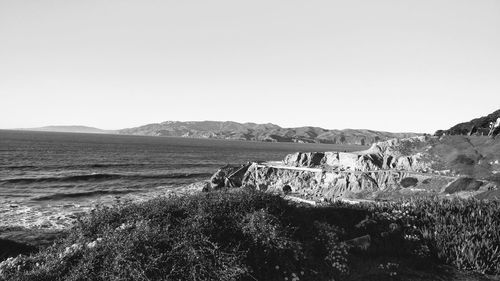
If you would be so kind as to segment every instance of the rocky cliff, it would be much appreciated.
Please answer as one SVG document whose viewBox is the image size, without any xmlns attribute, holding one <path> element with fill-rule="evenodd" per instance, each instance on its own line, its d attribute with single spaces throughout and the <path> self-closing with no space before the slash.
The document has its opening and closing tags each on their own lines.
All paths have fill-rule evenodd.
<svg viewBox="0 0 500 281">
<path fill-rule="evenodd" d="M 367 150 L 353 153 L 335 152 L 299 152 L 287 155 L 282 162 L 268 163 L 249 163 L 238 168 L 226 167 L 218 171 L 212 178 L 212 189 L 224 186 L 252 186 L 258 189 L 275 192 L 293 193 L 303 198 L 315 200 L 331 200 L 339 198 L 385 199 L 417 195 L 421 196 L 467 192 L 471 195 L 498 190 L 499 182 L 494 181 L 494 176 L 500 172 L 500 165 L 495 164 L 500 157 L 500 151 L 495 149 L 496 141 L 487 145 L 494 153 L 481 156 L 491 164 L 489 172 L 480 175 L 459 165 L 453 166 L 457 159 L 469 159 L 469 150 L 460 146 L 464 144 L 454 139 L 440 139 L 428 137 L 416 137 L 405 139 L 395 139 L 374 144 Z M 449 153 L 453 149 L 465 154 Z M 474 166 L 477 160 L 472 159 L 470 165 Z M 463 141 L 471 142 L 470 138 Z"/>
<path fill-rule="evenodd" d="M 421 146 L 428 140 L 426 136 L 404 139 L 394 139 L 387 141 L 373 144 L 370 149 L 363 151 L 351 153 L 343 152 L 299 152 L 285 156 L 284 164 L 288 166 L 301 167 L 314 167 L 318 166 L 343 171 L 371 171 L 387 169 L 393 169 L 420 172 L 427 172 L 430 168 L 430 163 L 422 160 L 423 154 L 419 153 L 408 155 L 410 153 L 405 151 L 409 146 Z"/>
<path fill-rule="evenodd" d="M 425 159 L 423 153 L 407 154 L 408 147 L 419 147 L 424 145 L 428 140 L 424 137 L 400 140 L 396 139 L 384 142 L 374 143 L 370 149 L 355 153 L 333 152 L 318 153 L 314 152 L 289 154 L 283 161 L 283 169 L 276 166 L 258 168 L 258 165 L 250 166 L 245 180 L 249 183 L 253 182 L 260 188 L 278 191 L 285 186 L 289 186 L 291 192 L 306 198 L 316 200 L 329 200 L 339 198 L 356 198 L 373 199 L 382 198 L 387 195 L 394 196 L 394 192 L 413 193 L 425 190 L 440 192 L 440 188 L 454 181 L 456 177 L 430 173 L 432 162 Z M 299 168 L 310 168 L 318 170 L 297 170 L 287 169 L 290 167 Z"/>
<path fill-rule="evenodd" d="M 395 138 L 405 138 L 419 135 L 414 133 L 395 133 L 367 130 L 354 130 L 350 129 L 342 130 L 329 130 L 317 127 L 309 127 L 283 128 L 277 125 L 269 123 L 265 124 L 227 122 L 211 121 L 189 122 L 167 121 L 168 122 L 150 124 L 134 128 L 119 130 L 120 134 L 137 135 L 164 136 L 227 139 L 278 142 L 326 143 L 335 144 L 348 144 L 367 145 L 377 142 Z"/>
</svg>

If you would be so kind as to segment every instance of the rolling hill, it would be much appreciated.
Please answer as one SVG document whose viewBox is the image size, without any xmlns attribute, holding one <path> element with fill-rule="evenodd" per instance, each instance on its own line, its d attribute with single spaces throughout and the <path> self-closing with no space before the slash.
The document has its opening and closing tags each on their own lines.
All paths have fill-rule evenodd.
<svg viewBox="0 0 500 281">
<path fill-rule="evenodd" d="M 435 134 L 436 136 L 449 135 L 488 135 L 490 131 L 490 126 L 489 128 L 491 122 L 495 123 L 500 117 L 500 109 L 488 115 L 473 119 L 467 122 L 463 122 L 456 125 L 446 130 L 438 130 Z M 494 133 L 495 136 L 500 132 L 500 128 L 497 128 Z"/>
<path fill-rule="evenodd" d="M 36 128 L 29 128 L 19 129 L 22 130 L 34 131 L 53 132 L 58 132 L 79 133 L 84 133 L 105 134 L 114 134 L 117 132 L 113 130 L 104 130 L 97 128 L 85 126 L 77 125 L 73 125 L 69 126 L 63 125 L 65 126 L 48 126 Z"/>
<path fill-rule="evenodd" d="M 419 135 L 415 133 L 394 133 L 369 130 L 356 130 L 352 129 L 338 130 L 330 130 L 311 126 L 291 128 L 283 128 L 277 125 L 269 123 L 264 124 L 248 123 L 240 123 L 229 121 L 224 122 L 220 121 L 194 121 L 190 122 L 170 121 L 165 122 L 150 124 L 138 127 L 119 130 L 118 134 L 156 136 L 169 136 L 199 138 L 207 138 L 278 142 L 326 143 L 333 144 L 351 144 L 368 145 L 372 143 L 393 138 L 404 138 Z"/>
</svg>

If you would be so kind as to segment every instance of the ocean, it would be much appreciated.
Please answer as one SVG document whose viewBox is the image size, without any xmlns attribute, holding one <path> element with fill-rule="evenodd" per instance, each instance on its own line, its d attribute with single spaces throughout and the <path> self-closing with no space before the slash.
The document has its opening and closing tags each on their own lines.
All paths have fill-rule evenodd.
<svg viewBox="0 0 500 281">
<path fill-rule="evenodd" d="M 76 214 L 87 211 L 99 205 L 122 200 L 132 200 L 154 196 L 166 191 L 207 179 L 220 167 L 227 164 L 241 164 L 249 161 L 272 160 L 281 160 L 286 154 L 298 151 L 353 151 L 365 148 L 360 146 L 284 143 L 273 143 L 227 140 L 92 134 L 39 132 L 0 130 L 0 226 L 16 226 L 50 228 L 64 228 Z"/>
</svg>

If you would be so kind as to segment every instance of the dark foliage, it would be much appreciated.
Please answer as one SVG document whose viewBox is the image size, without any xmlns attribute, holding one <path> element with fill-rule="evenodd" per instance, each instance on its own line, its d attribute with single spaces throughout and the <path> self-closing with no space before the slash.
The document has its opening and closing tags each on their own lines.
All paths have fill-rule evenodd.
<svg viewBox="0 0 500 281">
<path fill-rule="evenodd" d="M 397 260 L 412 260 L 413 266 L 424 268 L 438 260 L 454 265 L 459 268 L 486 273 L 500 273 L 500 203 L 469 200 L 445 200 L 433 199 L 381 204 L 348 205 L 344 203 L 336 203 L 327 207 L 311 207 L 292 204 L 278 196 L 249 190 L 241 190 L 234 192 L 216 192 L 184 197 L 160 198 L 143 203 L 97 210 L 81 218 L 65 239 L 35 254 L 8 259 L 0 264 L 0 280 L 333 280 L 359 280 L 351 269 L 355 262 L 379 260 L 384 257 L 391 257 Z M 394 280 L 400 269 L 398 263 L 384 261 L 371 274 L 380 280 Z"/>
<path fill-rule="evenodd" d="M 466 135 L 470 133 L 475 134 L 483 135 L 487 135 L 489 131 L 489 126 L 490 122 L 495 122 L 500 116 L 500 109 L 488 115 L 474 119 L 470 121 L 461 123 L 454 126 L 447 130 L 440 130 L 436 131 L 435 135 L 440 136 L 445 134 L 448 135 Z"/>
<path fill-rule="evenodd" d="M 17 242 L 6 239 L 0 239 L 0 260 L 3 260 L 9 257 L 18 256 L 16 255 L 23 254 L 28 254 L 36 251 L 38 249 L 35 247 L 30 245 Z"/>
<path fill-rule="evenodd" d="M 418 179 L 413 177 L 406 177 L 401 180 L 401 186 L 405 187 L 405 188 L 413 186 L 416 186 L 418 183 Z"/>
<path fill-rule="evenodd" d="M 470 177 L 462 177 L 464 178 L 460 178 L 453 182 L 448 186 L 446 188 L 444 191 L 445 193 L 452 194 L 456 192 L 465 191 L 475 191 L 479 189 L 483 184 L 482 182 Z"/>
<path fill-rule="evenodd" d="M 460 154 L 456 156 L 456 158 L 450 163 L 453 165 L 463 164 L 464 165 L 474 165 L 475 163 L 474 159 L 471 158 L 466 155 Z"/>
</svg>

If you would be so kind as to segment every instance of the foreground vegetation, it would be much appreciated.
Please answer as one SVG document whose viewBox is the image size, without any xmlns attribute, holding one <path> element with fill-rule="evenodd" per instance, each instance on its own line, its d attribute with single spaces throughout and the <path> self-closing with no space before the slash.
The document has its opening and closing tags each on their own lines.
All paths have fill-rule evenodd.
<svg viewBox="0 0 500 281">
<path fill-rule="evenodd" d="M 384 204 L 348 205 L 340 203 L 326 207 L 309 207 L 289 203 L 279 196 L 248 190 L 231 192 L 215 192 L 186 197 L 160 198 L 143 203 L 97 210 L 82 218 L 63 240 L 35 254 L 5 260 L 0 265 L 0 280 L 394 280 L 412 280 L 416 272 L 425 272 L 433 276 L 440 275 L 440 264 L 446 263 L 461 269 L 490 274 L 500 274 L 500 203 L 469 200 L 426 199 Z"/>
</svg>

